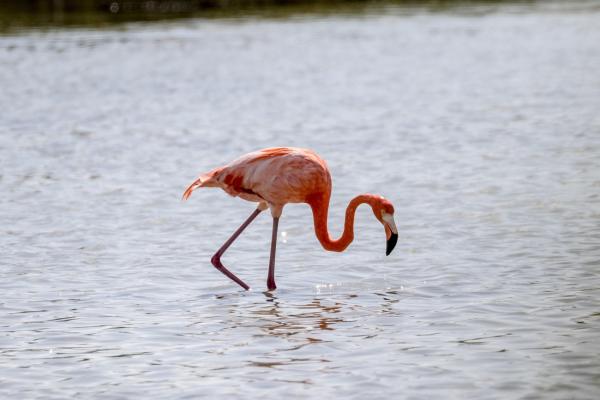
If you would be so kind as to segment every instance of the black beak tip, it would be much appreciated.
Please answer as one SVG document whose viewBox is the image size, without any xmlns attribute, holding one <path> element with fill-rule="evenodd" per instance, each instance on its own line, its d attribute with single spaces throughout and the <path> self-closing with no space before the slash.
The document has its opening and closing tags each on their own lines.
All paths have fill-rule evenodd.
<svg viewBox="0 0 600 400">
<path fill-rule="evenodd" d="M 386 254 L 386 256 L 389 256 L 393 250 L 396 245 L 398 238 L 398 234 L 392 233 L 390 237 L 387 241 Z"/>
</svg>

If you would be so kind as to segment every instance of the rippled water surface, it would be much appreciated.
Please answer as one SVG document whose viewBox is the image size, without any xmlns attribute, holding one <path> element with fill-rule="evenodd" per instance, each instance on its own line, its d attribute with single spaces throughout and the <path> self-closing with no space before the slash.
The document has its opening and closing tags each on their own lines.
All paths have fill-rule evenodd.
<svg viewBox="0 0 600 400">
<path fill-rule="evenodd" d="M 0 221 L 0 395 L 4 398 L 252 398 L 443 399 L 552 398 L 596 399 L 600 388 L 600 9 L 593 1 L 576 6 L 493 6 L 466 10 L 387 12 L 350 16 L 215 21 L 189 20 L 165 23 L 133 24 L 102 30 L 77 29 L 21 32 L 0 37 Z M 385 234 L 366 206 L 358 209 L 355 242 L 343 254 L 324 252 L 315 237 L 308 206 L 288 205 L 280 222 L 276 292 L 265 293 L 271 222 L 263 213 L 222 259 L 254 289 L 246 293 L 210 266 L 210 256 L 252 211 L 254 206 L 217 190 L 197 191 L 187 203 L 179 201 L 183 190 L 197 174 L 255 149 L 275 145 L 312 147 L 329 162 L 334 184 L 330 225 L 337 236 L 348 200 L 359 192 L 381 193 L 394 202 L 401 237 L 393 255 L 385 257 Z"/>
</svg>

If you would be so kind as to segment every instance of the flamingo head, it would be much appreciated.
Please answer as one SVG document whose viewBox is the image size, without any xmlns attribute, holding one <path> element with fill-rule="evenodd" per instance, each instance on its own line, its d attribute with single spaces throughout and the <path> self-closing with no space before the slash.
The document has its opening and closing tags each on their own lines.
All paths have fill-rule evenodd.
<svg viewBox="0 0 600 400">
<path fill-rule="evenodd" d="M 379 197 L 373 206 L 373 211 L 376 217 L 384 226 L 387 242 L 386 251 L 386 255 L 390 255 L 398 240 L 398 231 L 394 219 L 394 208 L 390 201 L 382 197 Z"/>
</svg>

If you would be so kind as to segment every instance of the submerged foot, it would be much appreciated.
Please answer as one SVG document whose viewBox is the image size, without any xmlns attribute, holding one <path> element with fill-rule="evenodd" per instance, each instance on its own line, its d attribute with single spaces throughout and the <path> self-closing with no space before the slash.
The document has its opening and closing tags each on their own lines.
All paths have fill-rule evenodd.
<svg viewBox="0 0 600 400">
<path fill-rule="evenodd" d="M 232 280 L 242 287 L 243 289 L 248 290 L 250 289 L 249 286 L 236 276 L 232 273 L 221 263 L 220 259 L 220 255 L 217 253 L 211 258 L 211 262 L 216 269 L 217 269 Z"/>
</svg>

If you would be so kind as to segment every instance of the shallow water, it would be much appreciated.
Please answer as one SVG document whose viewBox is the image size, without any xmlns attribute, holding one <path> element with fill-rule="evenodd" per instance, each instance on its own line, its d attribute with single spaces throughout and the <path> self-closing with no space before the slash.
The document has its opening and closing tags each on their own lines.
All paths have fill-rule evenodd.
<svg viewBox="0 0 600 400">
<path fill-rule="evenodd" d="M 565 7 L 543 4 L 450 10 L 436 13 L 391 10 L 358 16 L 311 17 L 282 20 L 181 21 L 130 25 L 114 29 L 31 31 L 0 37 L 0 172 L 2 233 L 0 237 L 0 396 L 7 398 L 129 398 L 151 393 L 153 398 L 309 398 L 558 398 L 595 399 L 600 388 L 600 73 L 600 9 L 591 1 Z M 267 215 L 260 216 L 225 255 L 222 261 L 254 288 L 246 293 L 210 266 L 209 257 L 254 208 L 217 190 L 198 191 L 184 204 L 180 194 L 196 175 L 249 151 L 273 145 L 312 147 L 330 162 L 334 185 L 330 223 L 334 235 L 340 233 L 344 209 L 351 197 L 362 192 L 379 193 L 394 201 L 401 238 L 394 253 L 386 258 L 384 232 L 364 205 L 357 213 L 355 241 L 345 253 L 325 253 L 315 239 L 308 206 L 288 205 L 280 224 L 276 293 L 265 293 L 271 221 Z"/>
</svg>

